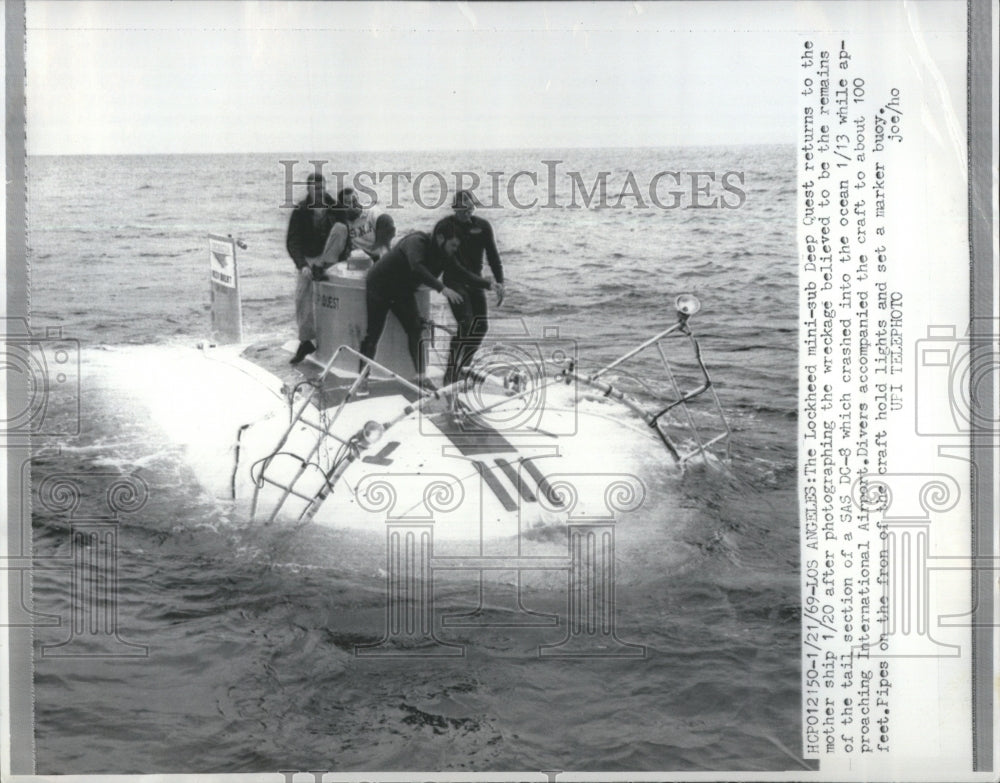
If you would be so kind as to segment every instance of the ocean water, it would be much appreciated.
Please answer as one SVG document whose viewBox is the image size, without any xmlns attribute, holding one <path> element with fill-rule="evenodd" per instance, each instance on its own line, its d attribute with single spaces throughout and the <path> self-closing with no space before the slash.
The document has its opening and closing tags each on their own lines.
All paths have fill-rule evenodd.
<svg viewBox="0 0 1000 783">
<path fill-rule="evenodd" d="M 32 469 L 34 554 L 42 563 L 72 556 L 73 521 L 107 514 L 107 487 L 130 475 L 141 496 L 122 506 L 117 533 L 117 634 L 147 654 L 106 658 L 42 654 L 67 639 L 67 626 L 35 628 L 35 762 L 38 773 L 273 772 L 280 770 L 800 770 L 798 531 L 796 500 L 797 299 L 794 212 L 794 151 L 790 146 L 641 150 L 543 150 L 438 153 L 29 158 L 28 231 L 33 329 L 59 328 L 80 350 L 79 394 L 53 395 L 46 418 L 54 435 L 35 439 Z M 283 159 L 299 159 L 298 178 L 304 179 L 310 159 L 329 159 L 326 171 L 501 172 L 532 171 L 544 179 L 546 159 L 590 182 L 607 170 L 613 201 L 629 171 L 643 187 L 660 170 L 742 172 L 745 202 L 737 209 L 643 209 L 627 197 L 624 208 L 483 208 L 495 228 L 508 280 L 508 302 L 494 315 L 521 320 L 535 333 L 555 326 L 596 367 L 673 322 L 672 297 L 686 291 L 700 296 L 704 310 L 691 320 L 733 431 L 731 474 L 694 470 L 681 475 L 652 460 L 641 477 L 648 490 L 648 502 L 616 529 L 616 619 L 619 638 L 647 647 L 644 659 L 538 659 L 537 646 L 558 641 L 563 629 L 446 628 L 440 638 L 468 646 L 463 659 L 371 659 L 354 657 L 354 646 L 381 638 L 385 613 L 384 541 L 355 532 L 310 526 L 292 532 L 255 527 L 233 503 L 206 493 L 194 472 L 205 456 L 191 453 L 179 431 L 238 401 L 239 390 L 181 369 L 208 328 L 207 233 L 231 233 L 248 243 L 240 255 L 247 341 L 273 343 L 294 339 L 292 265 L 283 247 L 287 219 Z M 34 610 L 53 617 L 67 612 L 71 584 L 66 570 L 41 568 L 34 576 Z M 447 209 L 423 209 L 404 186 L 394 216 L 400 231 L 429 228 Z M 476 603 L 469 579 L 440 579 L 435 611 L 469 611 Z M 549 579 L 525 585 L 532 610 L 565 615 L 565 592 Z M 46 495 L 62 476 L 77 488 L 72 515 Z M 140 382 L 153 368 L 177 371 L 154 391 Z M 570 203 L 570 179 L 564 174 L 555 186 L 558 203 Z M 545 185 L 518 189 L 519 199 L 546 198 Z"/>
</svg>

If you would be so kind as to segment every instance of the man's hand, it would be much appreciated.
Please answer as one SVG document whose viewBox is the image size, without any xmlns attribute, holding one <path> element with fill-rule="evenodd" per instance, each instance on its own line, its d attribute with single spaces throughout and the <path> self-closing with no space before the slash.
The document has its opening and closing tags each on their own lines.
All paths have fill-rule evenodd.
<svg viewBox="0 0 1000 783">
<path fill-rule="evenodd" d="M 441 292 L 450 303 L 459 304 L 463 302 L 463 297 L 456 291 L 447 287 L 444 287 Z"/>
<path fill-rule="evenodd" d="M 503 283 L 496 282 L 494 281 L 492 288 L 496 294 L 497 300 L 497 307 L 500 307 L 503 303 L 505 296 L 505 287 Z"/>
<path fill-rule="evenodd" d="M 320 264 L 318 264 L 311 267 L 313 281 L 322 281 L 327 279 L 326 272 L 326 267 Z"/>
</svg>

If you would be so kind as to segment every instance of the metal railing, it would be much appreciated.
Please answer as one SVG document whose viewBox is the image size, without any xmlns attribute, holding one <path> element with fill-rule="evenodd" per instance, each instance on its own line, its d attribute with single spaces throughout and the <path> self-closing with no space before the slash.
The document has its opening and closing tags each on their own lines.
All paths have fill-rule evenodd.
<svg viewBox="0 0 1000 783">
<path fill-rule="evenodd" d="M 343 472 L 367 445 L 365 428 L 345 438 L 332 431 L 348 403 L 357 398 L 359 389 L 366 383 L 373 368 L 385 373 L 408 389 L 422 396 L 437 396 L 437 392 L 429 392 L 348 346 L 342 345 L 333 353 L 314 380 L 309 385 L 310 389 L 295 409 L 285 432 L 272 453 L 251 465 L 251 475 L 254 485 L 250 516 L 253 522 L 257 517 L 261 490 L 268 484 L 281 490 L 281 494 L 271 511 L 266 523 L 273 522 L 289 498 L 294 496 L 306 502 L 307 506 L 300 516 L 300 520 L 305 521 L 312 518 Z M 325 381 L 341 354 L 357 357 L 361 369 L 332 414 L 322 413 L 318 424 L 305 416 L 311 405 L 318 412 L 322 408 L 314 403 L 317 393 L 322 394 Z M 318 433 L 308 453 L 304 456 L 284 450 L 290 436 L 299 424 L 313 428 Z M 289 482 L 267 476 L 267 472 L 274 458 L 285 454 L 299 460 L 301 464 Z M 318 494 L 307 494 L 296 491 L 296 486 L 311 466 L 323 472 L 324 484 Z M 316 458 L 329 437 L 340 444 L 337 454 L 329 467 L 318 464 Z M 384 430 L 397 421 L 410 415 L 415 408 L 408 405 L 397 418 L 388 424 L 379 426 Z M 259 465 L 259 473 L 254 477 L 254 469 Z"/>
<path fill-rule="evenodd" d="M 579 374 L 570 366 L 563 372 L 576 380 L 600 391 L 624 404 L 638 414 L 657 434 L 672 457 L 682 465 L 696 456 L 707 459 L 710 446 L 725 443 L 725 460 L 731 459 L 730 441 L 731 431 L 711 378 L 702 358 L 700 346 L 688 327 L 686 314 L 681 312 L 679 322 L 662 331 L 604 367 L 588 375 Z M 675 398 L 660 409 L 650 409 L 612 385 L 597 380 L 602 376 L 620 367 L 650 348 L 655 348 Z M 682 390 L 664 348 L 664 341 L 673 337 L 686 337 L 691 347 L 700 377 L 700 384 L 686 392 Z M 710 394 L 712 411 L 722 431 L 705 440 L 688 404 L 706 392 Z M 685 452 L 669 435 L 667 414 L 678 408 L 683 410 L 686 421 L 685 428 L 697 445 Z"/>
<path fill-rule="evenodd" d="M 461 379 L 446 387 L 430 389 L 414 384 L 388 368 L 345 345 L 338 347 L 323 367 L 296 409 L 292 398 L 292 413 L 288 427 L 271 453 L 250 466 L 254 489 L 251 507 L 251 521 L 257 518 L 261 491 L 269 485 L 282 491 L 267 517 L 267 524 L 273 522 L 290 498 L 295 497 L 307 504 L 298 519 L 304 523 L 312 519 L 339 479 L 351 464 L 389 429 L 421 409 L 430 401 L 447 399 L 452 413 L 469 417 L 480 417 L 503 405 L 508 405 L 553 385 L 576 381 L 627 407 L 653 430 L 674 461 L 683 466 L 695 457 L 708 460 L 712 447 L 724 446 L 724 458 L 729 461 L 731 431 L 697 343 L 687 324 L 689 314 L 678 307 L 680 317 L 678 321 L 595 372 L 582 373 L 572 358 L 557 362 L 558 372 L 539 383 L 527 384 L 527 388 L 508 388 L 507 379 L 495 380 L 500 400 L 477 406 L 459 401 L 459 396 L 469 383 L 487 383 L 491 377 L 472 368 L 463 370 Z M 369 421 L 359 430 L 345 437 L 333 431 L 347 405 L 359 397 L 358 391 L 367 381 L 373 369 L 377 370 L 418 396 L 415 401 L 406 405 L 392 420 L 380 422 Z M 614 370 L 618 370 L 650 349 L 655 349 L 674 397 L 668 401 L 646 381 L 638 379 L 651 397 L 667 403 L 651 407 L 603 378 Z M 360 370 L 331 414 L 315 402 L 336 361 L 342 354 L 358 358 Z M 699 378 L 698 385 L 683 391 L 664 347 L 665 341 L 685 337 L 691 347 Z M 718 431 L 704 438 L 690 407 L 691 403 L 706 393 L 710 395 L 710 409 Z M 315 429 L 316 436 L 307 454 L 302 455 L 284 450 L 295 428 L 301 424 Z M 267 475 L 273 460 L 281 455 L 297 459 L 300 463 L 289 481 Z M 296 487 L 311 469 L 319 470 L 324 478 L 318 491 L 300 492 Z M 334 458 L 321 465 L 317 459 L 321 450 L 331 441 L 339 444 Z M 674 429 L 686 434 L 694 443 L 690 446 L 673 434 Z M 310 420 L 307 414 L 311 407 L 317 412 L 318 422 Z M 683 419 L 677 420 L 673 415 L 683 410 Z"/>
</svg>

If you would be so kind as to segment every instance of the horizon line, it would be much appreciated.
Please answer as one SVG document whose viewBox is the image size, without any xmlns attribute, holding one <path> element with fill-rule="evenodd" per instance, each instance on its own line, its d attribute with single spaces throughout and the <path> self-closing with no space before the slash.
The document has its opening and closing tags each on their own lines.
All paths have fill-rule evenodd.
<svg viewBox="0 0 1000 783">
<path fill-rule="evenodd" d="M 198 155 L 202 156 L 235 155 L 334 155 L 405 153 L 471 153 L 494 152 L 572 150 L 648 150 L 680 148 L 764 147 L 769 146 L 794 146 L 796 142 L 792 140 L 782 141 L 756 142 L 646 145 L 627 145 L 569 146 L 563 145 L 462 148 L 366 149 L 342 150 L 334 152 L 295 152 L 287 150 L 223 151 L 179 151 L 173 152 L 157 151 L 109 152 L 45 152 L 25 153 L 26 158 L 55 157 L 106 157 Z"/>
</svg>

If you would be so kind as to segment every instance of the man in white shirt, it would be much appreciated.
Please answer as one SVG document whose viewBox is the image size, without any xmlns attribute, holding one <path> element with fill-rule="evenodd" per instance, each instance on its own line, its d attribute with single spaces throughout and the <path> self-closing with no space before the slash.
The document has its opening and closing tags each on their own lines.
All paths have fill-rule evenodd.
<svg viewBox="0 0 1000 783">
<path fill-rule="evenodd" d="M 373 261 L 377 261 L 387 250 L 393 233 L 388 230 L 393 224 L 388 215 L 380 215 L 372 208 L 366 209 L 361 206 L 354 188 L 346 187 L 339 192 L 337 198 L 338 204 L 346 210 L 346 220 L 352 252 L 361 251 Z"/>
</svg>

